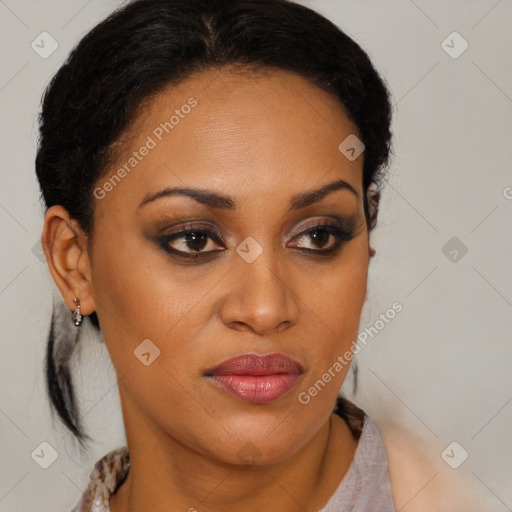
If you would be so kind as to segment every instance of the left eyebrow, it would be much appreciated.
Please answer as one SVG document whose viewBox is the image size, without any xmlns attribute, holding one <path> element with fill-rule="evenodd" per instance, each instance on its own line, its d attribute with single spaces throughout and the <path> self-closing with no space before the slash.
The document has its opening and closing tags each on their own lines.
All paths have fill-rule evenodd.
<svg viewBox="0 0 512 512">
<path fill-rule="evenodd" d="M 325 185 L 315 190 L 297 194 L 293 196 L 290 201 L 290 205 L 288 211 L 297 210 L 318 202 L 331 193 L 338 190 L 347 190 L 351 192 L 359 199 L 359 195 L 354 187 L 344 180 L 340 179 Z"/>
<path fill-rule="evenodd" d="M 168 187 L 157 192 L 147 194 L 139 205 L 139 208 L 160 198 L 178 195 L 189 197 L 207 206 L 218 209 L 231 210 L 235 210 L 237 206 L 236 200 L 230 196 L 206 189 L 188 188 L 172 187 Z M 290 200 L 288 211 L 298 210 L 320 201 L 329 194 L 338 190 L 347 190 L 351 192 L 359 199 L 359 195 L 352 185 L 343 180 L 336 180 L 317 189 L 296 194 Z"/>
</svg>

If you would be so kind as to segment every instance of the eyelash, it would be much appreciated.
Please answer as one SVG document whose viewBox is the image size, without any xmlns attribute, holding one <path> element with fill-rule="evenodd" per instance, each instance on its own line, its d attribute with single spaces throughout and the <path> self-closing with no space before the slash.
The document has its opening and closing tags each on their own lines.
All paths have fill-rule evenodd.
<svg viewBox="0 0 512 512">
<path fill-rule="evenodd" d="M 354 233 L 352 229 L 343 229 L 337 226 L 326 223 L 319 223 L 309 227 L 294 237 L 294 239 L 303 237 L 313 233 L 326 232 L 334 236 L 335 242 L 333 246 L 328 249 L 314 249 L 296 248 L 301 252 L 321 257 L 333 256 L 339 252 L 344 242 L 350 241 L 353 237 Z M 170 248 L 169 243 L 180 239 L 192 234 L 197 234 L 206 235 L 217 243 L 222 244 L 220 233 L 208 227 L 200 227 L 188 228 L 184 229 L 178 232 L 167 235 L 159 239 L 159 243 L 164 250 L 172 255 L 189 260 L 197 260 L 216 252 L 223 252 L 223 250 L 218 250 L 202 252 L 195 252 L 189 253 Z"/>
</svg>

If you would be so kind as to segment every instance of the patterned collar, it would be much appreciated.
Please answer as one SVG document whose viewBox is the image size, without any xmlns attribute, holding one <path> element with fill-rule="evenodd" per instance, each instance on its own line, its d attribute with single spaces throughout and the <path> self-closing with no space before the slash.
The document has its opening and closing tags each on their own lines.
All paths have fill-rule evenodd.
<svg viewBox="0 0 512 512">
<path fill-rule="evenodd" d="M 110 508 L 109 504 L 111 495 L 115 493 L 124 482 L 128 474 L 130 466 L 130 456 L 126 446 L 115 449 L 97 461 L 90 475 L 89 485 L 77 504 L 70 512 L 109 512 Z"/>
</svg>

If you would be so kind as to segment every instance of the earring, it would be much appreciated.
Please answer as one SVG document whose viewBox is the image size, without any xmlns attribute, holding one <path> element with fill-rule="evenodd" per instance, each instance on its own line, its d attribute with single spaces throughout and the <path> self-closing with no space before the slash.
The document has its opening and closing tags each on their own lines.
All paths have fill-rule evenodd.
<svg viewBox="0 0 512 512">
<path fill-rule="evenodd" d="M 80 326 L 82 322 L 83 318 L 83 317 L 80 311 L 80 303 L 79 299 L 75 298 L 74 301 L 75 306 L 76 304 L 76 308 L 72 313 L 72 322 L 73 320 L 75 326 Z"/>
</svg>

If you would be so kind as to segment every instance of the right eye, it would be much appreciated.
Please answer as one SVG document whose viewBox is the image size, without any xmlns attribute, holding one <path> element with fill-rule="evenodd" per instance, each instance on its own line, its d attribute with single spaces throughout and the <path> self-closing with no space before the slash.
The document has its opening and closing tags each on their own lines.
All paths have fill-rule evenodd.
<svg viewBox="0 0 512 512">
<path fill-rule="evenodd" d="M 175 233 L 163 236 L 160 241 L 161 246 L 168 252 L 177 256 L 190 259 L 197 259 L 204 255 L 216 252 L 220 252 L 226 249 L 216 250 L 203 250 L 207 247 L 216 245 L 208 242 L 213 239 L 216 242 L 221 243 L 219 234 L 210 228 L 198 227 L 196 228 L 188 228 Z"/>
</svg>

